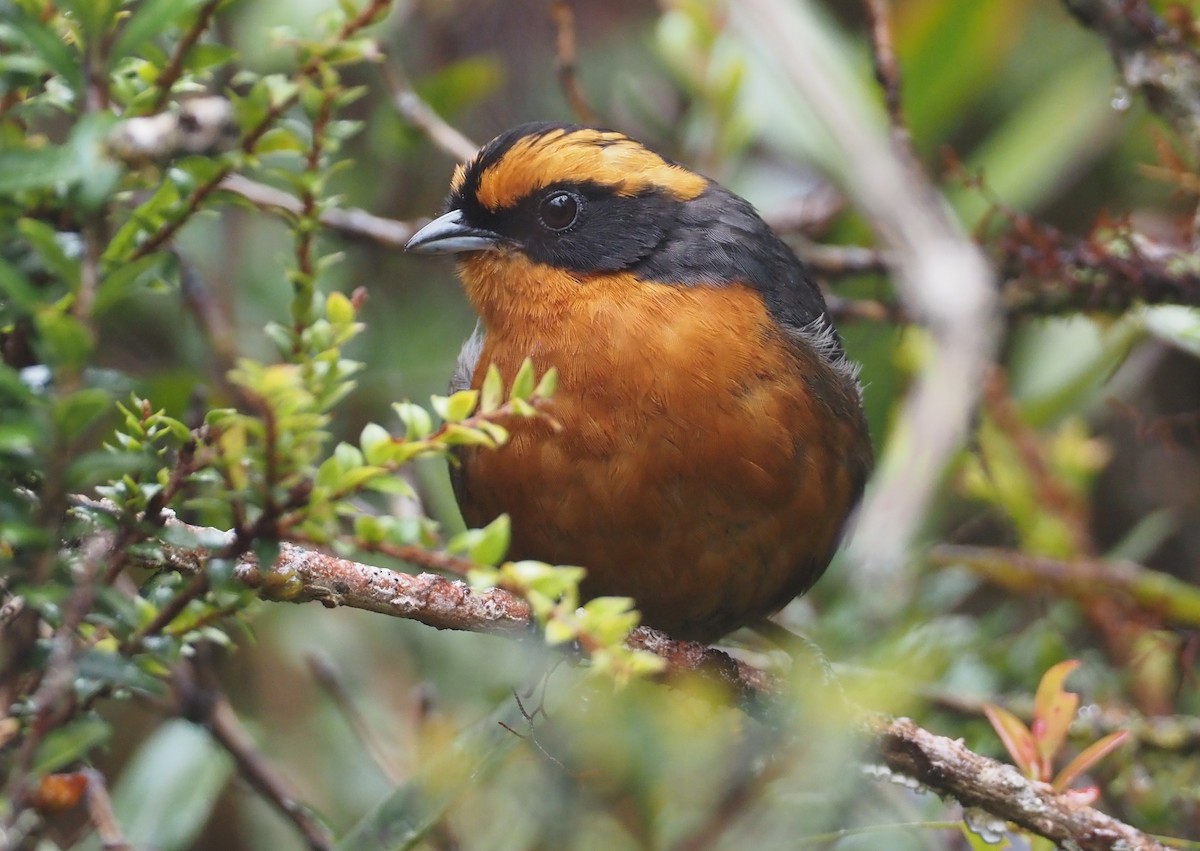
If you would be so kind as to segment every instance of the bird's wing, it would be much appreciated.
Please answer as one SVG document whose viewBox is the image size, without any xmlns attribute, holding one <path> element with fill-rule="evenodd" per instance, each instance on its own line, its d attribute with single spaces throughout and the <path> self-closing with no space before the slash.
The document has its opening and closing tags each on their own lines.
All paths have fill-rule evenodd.
<svg viewBox="0 0 1200 851">
<path fill-rule="evenodd" d="M 477 321 L 475 328 L 463 345 L 457 358 L 456 364 L 450 381 L 449 390 L 451 394 L 469 388 L 484 346 L 485 334 L 482 321 Z"/>
</svg>

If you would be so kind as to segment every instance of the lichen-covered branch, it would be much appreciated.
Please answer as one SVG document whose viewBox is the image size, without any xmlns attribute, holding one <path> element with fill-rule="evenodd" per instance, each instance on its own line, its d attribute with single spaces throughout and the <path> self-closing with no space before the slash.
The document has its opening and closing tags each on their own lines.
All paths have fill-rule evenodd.
<svg viewBox="0 0 1200 851">
<path fill-rule="evenodd" d="M 1081 23 L 1105 38 L 1124 85 L 1143 94 L 1152 108 L 1170 120 L 1195 150 L 1200 149 L 1200 56 L 1156 14 L 1147 0 L 1063 0 L 1064 7 Z"/>
<path fill-rule="evenodd" d="M 878 756 L 890 772 L 912 778 L 937 793 L 1059 842 L 1071 841 L 1086 851 L 1111 851 L 1116 848 L 1159 849 L 1163 846 L 1135 829 L 1080 803 L 1079 799 L 1023 777 L 1015 768 L 975 754 L 957 741 L 930 734 L 907 719 L 876 718 L 868 723 Z M 284 544 L 273 568 L 264 570 L 251 555 L 242 556 L 235 568 L 234 577 L 272 599 L 293 602 L 317 601 L 328 607 L 347 606 L 415 620 L 435 627 L 518 637 L 528 634 L 533 626 L 527 602 L 501 589 L 472 590 L 465 583 L 430 574 L 406 574 Z M 694 642 L 682 642 L 643 626 L 631 635 L 630 645 L 657 654 L 669 663 L 665 678 L 696 675 L 724 685 L 749 712 L 766 705 L 781 693 L 781 683 L 772 675 L 720 651 Z M 190 575 L 204 570 L 207 556 L 193 548 L 164 546 L 166 566 Z M 170 518 L 166 525 L 186 528 L 212 541 L 217 531 L 191 526 Z"/>
<path fill-rule="evenodd" d="M 1166 851 L 1166 847 L 1150 836 L 1081 802 L 1079 798 L 1068 793 L 1056 793 L 1048 784 L 1027 779 L 1013 767 L 974 753 L 959 740 L 936 735 L 923 729 L 908 719 L 878 718 L 869 725 L 876 738 L 877 754 L 889 771 L 916 780 L 941 795 L 953 798 L 966 807 L 979 809 L 1053 841 L 1059 845 L 1089 851 Z"/>
</svg>

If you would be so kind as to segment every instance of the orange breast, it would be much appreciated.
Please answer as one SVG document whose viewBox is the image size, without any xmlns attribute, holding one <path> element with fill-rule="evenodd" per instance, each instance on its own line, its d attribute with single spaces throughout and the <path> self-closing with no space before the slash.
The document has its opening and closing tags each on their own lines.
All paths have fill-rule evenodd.
<svg viewBox="0 0 1200 851">
<path fill-rule="evenodd" d="M 625 275 L 587 278 L 544 290 L 536 300 L 492 288 L 525 285 L 487 259 L 468 261 L 461 270 L 469 292 L 486 319 L 487 339 L 473 382 L 478 387 L 488 363 L 495 363 L 509 382 L 525 357 L 531 355 L 539 372 L 553 366 L 560 372 L 559 388 L 550 410 L 563 427 L 558 433 L 539 421 L 514 423 L 511 442 L 500 450 L 464 452 L 459 497 L 467 523 L 479 525 L 506 511 L 514 523 L 511 557 L 587 566 L 586 593 L 634 596 L 646 622 L 681 638 L 711 639 L 776 610 L 818 578 L 833 554 L 843 522 L 858 495 L 870 463 L 870 450 L 855 390 L 813 352 L 797 345 L 774 325 L 757 293 L 748 287 L 678 287 L 644 283 Z"/>
</svg>

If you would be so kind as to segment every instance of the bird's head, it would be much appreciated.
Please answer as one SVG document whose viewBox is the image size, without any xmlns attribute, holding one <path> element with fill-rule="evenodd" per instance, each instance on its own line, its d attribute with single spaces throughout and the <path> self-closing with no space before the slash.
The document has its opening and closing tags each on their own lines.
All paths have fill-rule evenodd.
<svg viewBox="0 0 1200 851">
<path fill-rule="evenodd" d="M 825 307 L 821 294 L 788 247 L 774 235 L 748 202 L 712 181 L 656 153 L 621 133 L 573 125 L 534 123 L 518 126 L 494 139 L 455 171 L 445 213 L 413 235 L 406 249 L 417 253 L 461 255 L 460 271 L 468 296 L 489 323 L 514 304 L 551 310 L 586 291 L 661 284 L 687 287 L 740 285 L 757 288 L 774 317 L 782 326 L 803 328 L 824 317 Z"/>
</svg>

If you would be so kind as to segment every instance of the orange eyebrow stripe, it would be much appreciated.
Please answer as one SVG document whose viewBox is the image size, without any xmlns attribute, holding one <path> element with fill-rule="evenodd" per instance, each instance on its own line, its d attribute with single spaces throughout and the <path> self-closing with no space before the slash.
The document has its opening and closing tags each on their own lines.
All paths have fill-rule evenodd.
<svg viewBox="0 0 1200 851">
<path fill-rule="evenodd" d="M 690 200 L 701 194 L 709 183 L 707 179 L 672 163 L 619 133 L 584 130 L 567 133 L 557 130 L 546 135 L 527 138 L 518 142 L 497 162 L 486 169 L 480 178 L 476 197 L 485 208 L 495 210 L 511 207 L 529 194 L 554 183 L 567 182 L 591 182 L 611 187 L 619 196 L 631 196 L 648 189 L 657 188 L 682 201 Z M 456 172 L 455 189 L 461 188 L 461 180 Z"/>
</svg>

